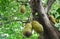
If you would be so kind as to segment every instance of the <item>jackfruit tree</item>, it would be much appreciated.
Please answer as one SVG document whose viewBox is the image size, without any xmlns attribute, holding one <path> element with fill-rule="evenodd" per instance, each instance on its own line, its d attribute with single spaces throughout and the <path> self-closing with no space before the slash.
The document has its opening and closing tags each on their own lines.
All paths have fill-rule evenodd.
<svg viewBox="0 0 60 39">
<path fill-rule="evenodd" d="M 60 39 L 60 32 L 58 31 L 54 25 L 55 21 L 55 20 L 54 18 L 52 23 L 52 18 L 48 16 L 50 15 L 49 12 L 52 6 L 52 4 L 57 0 L 47 0 L 46 6 L 43 6 L 42 0 L 30 0 L 30 4 L 31 6 L 32 12 L 34 19 L 35 20 L 39 21 L 43 26 L 44 30 L 44 32 L 42 33 L 40 38 L 38 39 Z M 37 11 L 38 15 L 39 18 L 36 18 L 35 14 Z M 49 18 L 50 18 L 50 19 L 49 20 Z M 54 22 L 54 23 L 53 24 L 53 22 Z"/>
<path fill-rule="evenodd" d="M 0 39 L 60 39 L 60 0 L 0 0 Z"/>
</svg>

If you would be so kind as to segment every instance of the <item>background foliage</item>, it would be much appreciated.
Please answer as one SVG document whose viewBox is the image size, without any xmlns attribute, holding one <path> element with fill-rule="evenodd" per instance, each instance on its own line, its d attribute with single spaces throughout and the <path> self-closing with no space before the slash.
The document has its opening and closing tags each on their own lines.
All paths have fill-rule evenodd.
<svg viewBox="0 0 60 39">
<path fill-rule="evenodd" d="M 27 3 L 31 0 L 20 0 L 22 1 L 18 0 L 19 1 L 15 0 L 0 0 L 0 39 L 37 39 L 39 35 L 36 33 L 31 32 L 34 34 L 29 38 L 25 38 L 27 37 L 23 36 L 23 34 L 22 34 L 25 23 L 22 22 L 26 22 L 24 21 L 28 20 L 29 17 L 31 13 L 31 9 L 29 3 Z M 53 15 L 58 21 L 59 22 L 55 24 L 55 25 L 60 32 L 60 4 L 59 6 L 60 0 L 56 0 L 56 1 L 52 6 L 50 11 L 49 14 Z M 20 11 L 21 7 L 23 4 L 26 6 L 26 12 L 25 13 L 21 13 Z M 46 0 L 41 1 L 44 3 L 45 3 L 48 1 Z"/>
</svg>

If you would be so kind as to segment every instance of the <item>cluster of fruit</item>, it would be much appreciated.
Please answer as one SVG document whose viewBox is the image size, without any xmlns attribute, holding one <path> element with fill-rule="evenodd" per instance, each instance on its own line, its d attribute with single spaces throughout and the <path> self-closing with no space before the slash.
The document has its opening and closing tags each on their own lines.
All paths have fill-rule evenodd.
<svg viewBox="0 0 60 39">
<path fill-rule="evenodd" d="M 32 30 L 34 30 L 38 33 L 40 34 L 40 33 L 44 32 L 44 30 L 42 24 L 41 25 L 38 21 L 34 20 L 30 23 L 27 23 L 24 28 L 23 33 L 24 36 L 29 37 L 32 35 Z M 49 19 L 50 21 L 55 24 L 56 23 L 56 19 L 51 15 L 50 14 Z"/>
<path fill-rule="evenodd" d="M 29 37 L 32 35 L 32 31 L 33 29 L 38 33 L 42 33 L 44 31 L 43 27 L 39 22 L 34 20 L 35 21 L 30 22 L 32 23 L 27 23 L 24 28 L 23 33 L 24 36 Z"/>
<path fill-rule="evenodd" d="M 32 31 L 33 29 L 38 33 L 42 33 L 44 31 L 43 27 L 38 21 L 34 20 L 30 23 L 27 23 L 24 28 L 23 33 L 24 36 L 29 37 L 32 35 Z M 56 23 L 56 19 L 51 15 L 48 16 L 48 17 L 51 22 L 55 24 Z M 25 13 L 26 9 L 25 5 L 22 5 L 21 8 L 20 12 L 23 13 Z"/>
</svg>

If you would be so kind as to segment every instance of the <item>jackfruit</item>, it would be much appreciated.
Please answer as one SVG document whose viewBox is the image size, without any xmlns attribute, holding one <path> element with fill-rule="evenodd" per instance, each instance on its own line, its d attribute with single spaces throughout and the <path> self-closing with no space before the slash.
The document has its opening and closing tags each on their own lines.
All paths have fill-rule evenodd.
<svg viewBox="0 0 60 39">
<path fill-rule="evenodd" d="M 31 23 L 27 23 L 24 28 L 23 33 L 24 36 L 29 37 L 32 35 L 32 27 Z"/>
<path fill-rule="evenodd" d="M 37 33 L 41 33 L 45 30 L 43 30 L 43 26 L 37 21 L 32 21 L 32 27 Z"/>
<path fill-rule="evenodd" d="M 21 8 L 20 12 L 21 10 L 21 13 L 24 13 L 26 10 L 25 5 L 22 5 Z"/>
<path fill-rule="evenodd" d="M 56 19 L 53 17 L 55 16 L 49 15 L 49 20 L 53 23 L 55 24 L 56 23 Z"/>
</svg>

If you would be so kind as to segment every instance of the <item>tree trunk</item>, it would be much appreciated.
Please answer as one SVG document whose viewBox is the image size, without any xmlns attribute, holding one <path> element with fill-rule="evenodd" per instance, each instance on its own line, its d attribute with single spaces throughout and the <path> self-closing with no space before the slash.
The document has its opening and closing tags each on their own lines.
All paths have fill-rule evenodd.
<svg viewBox="0 0 60 39">
<path fill-rule="evenodd" d="M 44 33 L 39 34 L 42 36 L 38 39 L 59 39 L 58 31 L 53 27 L 48 18 L 44 8 L 43 8 L 41 0 L 32 0 L 30 1 L 32 12 L 34 18 L 35 18 L 35 14 L 37 11 L 38 15 L 39 18 L 38 18 L 34 19 L 37 20 L 42 24 L 44 29 Z M 59 32 L 59 34 L 60 34 L 60 33 Z"/>
</svg>

